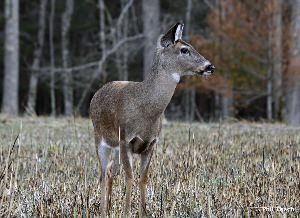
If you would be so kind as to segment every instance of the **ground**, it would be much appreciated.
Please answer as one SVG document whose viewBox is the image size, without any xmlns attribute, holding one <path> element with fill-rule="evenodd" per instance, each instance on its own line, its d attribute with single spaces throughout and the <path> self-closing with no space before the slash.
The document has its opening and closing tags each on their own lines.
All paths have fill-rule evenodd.
<svg viewBox="0 0 300 218">
<path fill-rule="evenodd" d="M 281 217 L 283 213 L 290 217 L 300 217 L 300 127 L 290 127 L 283 124 L 264 124 L 242 122 L 201 124 L 197 123 L 190 124 L 173 122 L 168 122 L 164 124 L 160 140 L 156 147 L 151 164 L 147 195 L 148 217 L 242 217 L 253 217 L 267 215 Z M 47 217 L 51 216 L 78 217 L 99 216 L 100 206 L 99 163 L 97 159 L 95 150 L 92 124 L 88 119 L 76 118 L 19 118 L 11 119 L 1 116 L 0 124 L 0 217 L 10 215 L 17 217 Z M 121 168 L 121 176 L 117 177 L 114 183 L 111 217 L 119 217 L 122 212 L 123 203 L 125 192 L 123 172 Z M 138 212 L 138 191 L 136 183 L 133 189 L 132 211 L 135 218 Z M 138 177 L 138 157 L 135 157 L 135 181 Z"/>
</svg>

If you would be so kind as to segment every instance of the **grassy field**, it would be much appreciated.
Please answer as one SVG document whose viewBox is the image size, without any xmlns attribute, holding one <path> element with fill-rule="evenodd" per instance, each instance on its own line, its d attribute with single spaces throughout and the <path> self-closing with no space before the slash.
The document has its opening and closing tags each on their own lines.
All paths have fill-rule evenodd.
<svg viewBox="0 0 300 218">
<path fill-rule="evenodd" d="M 160 140 L 155 150 L 151 164 L 147 198 L 148 217 L 247 217 L 268 216 L 281 217 L 285 215 L 289 217 L 300 217 L 300 128 L 290 127 L 280 124 L 233 123 L 229 124 L 192 124 L 174 123 L 170 122 L 164 125 Z M 0 116 L 0 217 L 9 215 L 15 217 L 90 217 L 99 216 L 100 206 L 99 164 L 97 159 L 94 145 L 92 124 L 89 120 L 77 118 L 73 119 L 31 118 L 9 119 Z M 120 217 L 125 193 L 123 171 L 114 181 L 111 217 Z M 133 197 L 132 210 L 135 218 L 138 213 L 138 190 L 136 184 L 133 189 Z M 137 181 L 139 160 L 135 157 L 135 176 Z"/>
</svg>

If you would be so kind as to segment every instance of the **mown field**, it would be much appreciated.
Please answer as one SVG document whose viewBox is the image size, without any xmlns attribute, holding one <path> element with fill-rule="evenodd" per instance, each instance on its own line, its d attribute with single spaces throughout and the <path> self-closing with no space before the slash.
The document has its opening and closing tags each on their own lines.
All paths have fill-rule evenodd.
<svg viewBox="0 0 300 218">
<path fill-rule="evenodd" d="M 286 126 L 282 124 L 263 124 L 240 122 L 236 123 L 190 124 L 168 122 L 164 125 L 162 134 L 152 159 L 147 196 L 148 217 L 260 217 L 264 216 L 283 217 L 300 217 L 300 128 Z M 1 116 L 0 124 L 0 217 L 9 215 L 13 217 L 96 217 L 100 215 L 100 168 L 96 155 L 93 137 L 92 123 L 88 119 L 75 118 L 31 118 L 9 119 Z M 120 217 L 125 193 L 123 171 L 114 181 L 111 217 Z M 135 184 L 133 191 L 132 213 L 135 218 L 138 213 L 138 190 Z M 138 175 L 139 159 L 135 157 L 135 173 L 137 181 Z"/>
</svg>

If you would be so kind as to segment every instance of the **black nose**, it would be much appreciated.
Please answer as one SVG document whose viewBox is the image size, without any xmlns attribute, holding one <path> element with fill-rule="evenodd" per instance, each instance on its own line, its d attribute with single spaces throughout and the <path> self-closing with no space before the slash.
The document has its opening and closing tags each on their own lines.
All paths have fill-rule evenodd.
<svg viewBox="0 0 300 218">
<path fill-rule="evenodd" d="M 209 72 L 213 73 L 215 69 L 215 66 L 211 64 L 207 66 L 205 70 L 206 71 L 211 71 Z"/>
</svg>

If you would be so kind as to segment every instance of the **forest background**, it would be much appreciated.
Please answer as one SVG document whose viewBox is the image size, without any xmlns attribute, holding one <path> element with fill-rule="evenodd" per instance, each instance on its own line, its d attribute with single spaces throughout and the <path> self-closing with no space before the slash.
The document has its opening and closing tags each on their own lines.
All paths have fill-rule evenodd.
<svg viewBox="0 0 300 218">
<path fill-rule="evenodd" d="M 113 80 L 125 80 L 142 81 L 149 71 L 157 38 L 178 20 L 185 23 L 184 39 L 192 44 L 199 52 L 213 63 L 217 69 L 214 75 L 208 79 L 197 77 L 182 79 L 165 114 L 167 119 L 187 121 L 215 121 L 227 119 L 248 119 L 254 121 L 278 121 L 296 125 L 300 123 L 300 0 L 262 0 L 247 1 L 241 0 L 176 0 L 151 0 L 67 0 L 63 1 L 53 0 L 6 0 L 0 2 L 0 60 L 0 100 L 2 113 L 13 115 L 39 115 L 66 116 L 75 115 L 88 116 L 89 102 L 95 92 L 104 84 Z"/>
</svg>

